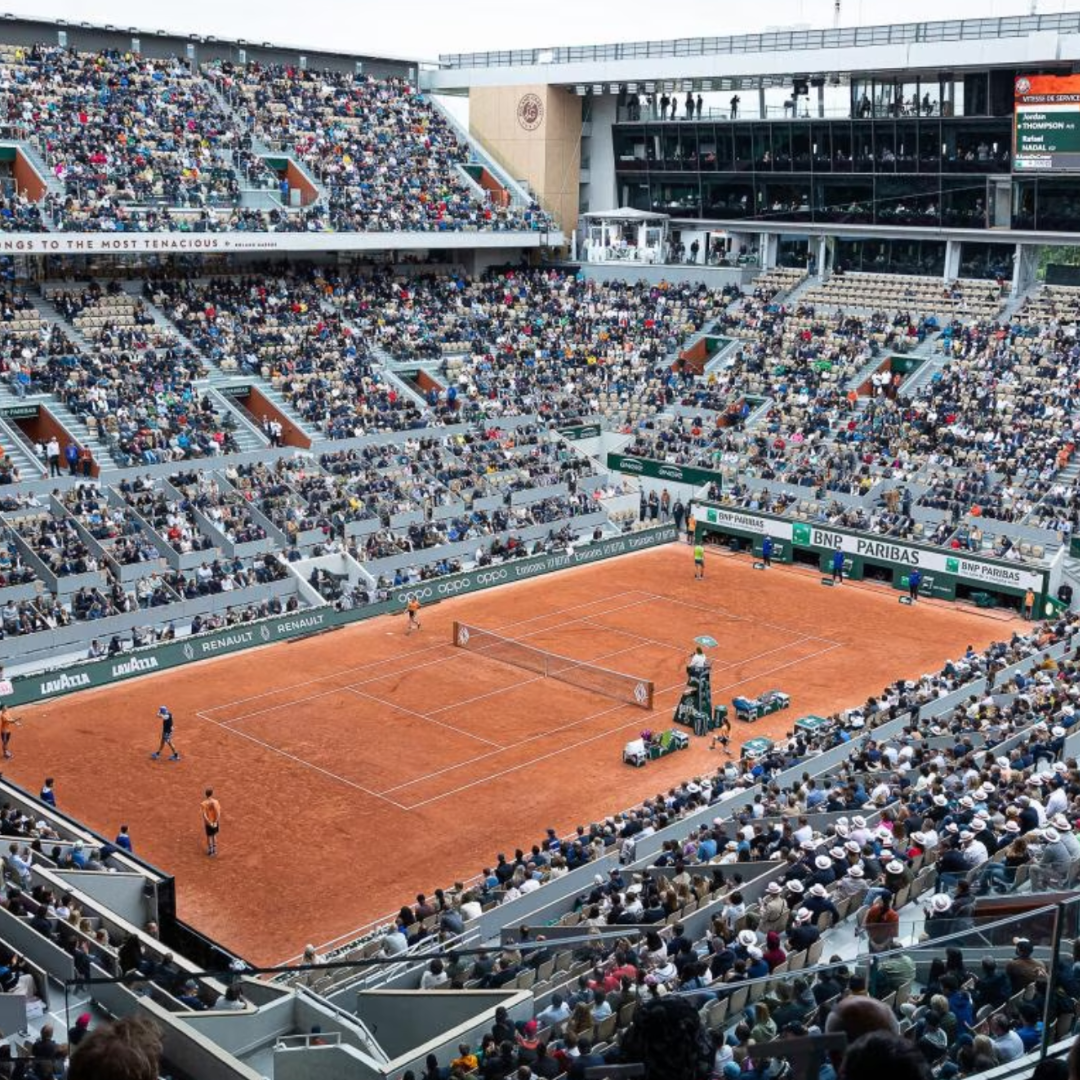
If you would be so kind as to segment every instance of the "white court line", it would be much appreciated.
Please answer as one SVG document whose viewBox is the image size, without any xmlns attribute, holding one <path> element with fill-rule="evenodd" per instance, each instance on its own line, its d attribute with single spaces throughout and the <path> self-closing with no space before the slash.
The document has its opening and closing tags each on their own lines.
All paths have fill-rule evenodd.
<svg viewBox="0 0 1080 1080">
<path fill-rule="evenodd" d="M 620 702 L 607 708 L 557 727 L 550 728 L 505 747 L 500 751 L 485 753 L 475 758 L 453 764 L 387 789 L 383 793 L 387 794 L 395 792 L 455 770 L 471 766 L 490 757 L 515 749 L 551 735 L 566 731 L 621 709 L 636 708 L 627 703 Z M 683 682 L 656 692 L 657 696 L 683 686 Z M 479 778 L 475 783 L 482 783 L 502 774 L 494 773 L 487 777 Z M 577 743 L 564 749 L 571 749 L 585 743 Z M 543 759 L 535 758 L 526 764 Z"/>
<path fill-rule="evenodd" d="M 238 724 L 253 717 L 307 703 L 311 701 L 356 687 L 368 685 L 398 676 L 406 676 L 424 668 L 462 658 L 463 653 L 448 641 L 434 646 L 430 646 L 418 651 L 360 666 L 360 670 L 388 663 L 400 663 L 404 665 L 401 670 L 386 672 L 350 683 L 345 686 L 337 687 L 301 698 L 283 702 L 260 709 L 250 711 L 222 723 L 226 725 Z M 277 691 L 271 691 L 233 702 L 228 705 L 222 705 L 204 709 L 203 712 L 209 713 L 272 694 L 300 687 L 324 682 L 349 672 L 353 669 L 344 669 L 343 671 L 323 676 L 317 679 L 309 680 L 284 687 Z M 439 649 L 449 650 L 446 655 L 417 664 L 409 662 L 412 657 Z M 634 604 L 620 606 L 611 610 L 621 610 Z M 435 709 L 434 714 L 445 709 Z M 454 704 L 444 708 L 454 708 Z M 393 702 L 383 702 L 387 704 L 393 704 Z M 546 632 L 541 630 L 533 633 Z M 648 601 L 637 601 L 643 603 Z"/>
<path fill-rule="evenodd" d="M 507 749 L 503 745 L 413 710 L 357 690 L 350 686 L 344 688 L 346 691 L 373 702 L 395 709 L 415 718 L 426 721 L 456 733 L 500 750 Z"/>
<path fill-rule="evenodd" d="M 764 621 L 753 616 L 741 616 L 722 608 L 702 605 L 663 594 L 652 594 L 654 598 L 696 610 L 704 611 L 714 614 L 726 615 L 736 621 L 747 622 L 787 633 L 797 637 L 801 636 L 835 645 L 843 645 L 844 643 L 816 635 L 809 635 L 782 625 Z"/>
<path fill-rule="evenodd" d="M 746 658 L 739 658 L 732 660 L 724 660 L 713 666 L 713 671 L 723 671 L 744 663 L 758 660 L 763 657 L 792 648 L 806 641 L 819 641 L 826 640 L 810 635 L 802 635 L 773 649 L 758 653 Z M 573 622 L 582 622 L 605 630 L 639 638 L 641 643 L 655 645 L 687 655 L 684 649 L 669 643 L 635 634 L 631 631 L 626 631 L 615 628 L 608 627 L 598 623 L 592 623 L 587 619 L 580 619 Z"/>
<path fill-rule="evenodd" d="M 337 781 L 362 793 L 384 801 L 401 810 L 406 812 L 409 808 L 384 795 L 369 789 L 351 780 L 279 748 L 245 732 L 228 726 L 212 719 L 199 710 L 194 715 L 205 722 L 215 725 L 225 732 L 247 740 L 273 753 L 288 759 L 300 766 L 317 772 L 330 779 Z"/>
<path fill-rule="evenodd" d="M 678 652 L 683 655 L 687 655 L 685 649 L 673 644 L 655 639 L 616 627 L 610 627 L 600 623 L 593 622 L 588 617 L 574 621 L 584 623 L 595 628 L 638 638 L 640 644 L 650 644 Z"/>
<path fill-rule="evenodd" d="M 506 693 L 519 687 L 528 685 L 542 680 L 546 676 L 539 675 L 522 681 L 518 681 L 508 686 L 500 687 L 493 690 L 459 702 L 432 710 L 424 716 L 430 717 L 446 711 L 500 694 Z M 641 647 L 641 643 L 637 642 L 632 645 L 621 649 L 598 655 L 587 660 L 575 661 L 585 665 L 596 666 L 598 661 L 607 659 L 627 652 L 631 652 Z M 506 663 L 510 668 L 515 666 L 502 661 L 494 657 L 485 658 L 500 663 Z M 594 693 L 587 688 L 579 687 L 584 691 Z M 529 670 L 517 668 L 516 670 Z M 620 672 L 614 674 L 626 674 Z M 625 636 L 635 636 L 629 634 Z"/>
<path fill-rule="evenodd" d="M 652 602 L 652 597 L 631 602 L 587 616 L 582 616 L 564 621 L 552 626 L 530 631 L 519 638 L 509 638 L 509 640 L 519 640 L 523 641 L 541 634 L 557 631 L 595 617 L 599 617 L 605 615 L 635 607 Z M 505 627 L 495 627 L 490 629 L 490 632 L 497 633 Z M 512 627 L 518 625 L 517 623 L 507 624 Z"/>
<path fill-rule="evenodd" d="M 358 665 L 343 668 L 312 679 L 306 680 L 245 697 L 226 703 L 204 709 L 203 712 L 210 713 L 300 687 L 307 686 L 356 671 L 361 671 L 391 663 L 407 662 L 410 658 L 443 648 L 452 648 L 452 642 L 443 642 L 419 650 Z M 637 593 L 649 597 L 653 595 L 637 589 L 627 590 L 594 600 L 560 609 L 546 614 L 503 624 L 495 629 L 500 630 L 531 622 L 598 603 L 602 603 Z M 635 603 L 644 603 L 644 599 Z M 424 665 L 411 665 L 415 667 Z M 396 672 L 388 674 L 400 674 Z M 242 719 L 246 717 L 233 718 Z"/>
<path fill-rule="evenodd" d="M 620 610 L 624 607 L 630 607 L 646 602 L 652 595 L 645 590 L 634 589 L 622 591 L 600 599 L 566 607 L 550 613 L 538 615 L 529 618 L 508 623 L 493 628 L 495 631 L 515 626 L 520 626 L 559 614 L 577 610 L 581 608 L 635 594 L 639 594 L 647 598 L 610 610 Z M 599 614 L 607 614 L 606 611 Z"/>
<path fill-rule="evenodd" d="M 567 751 L 576 749 L 630 727 L 638 726 L 642 721 L 635 720 L 534 758 L 528 761 L 477 779 L 459 787 L 411 805 L 409 809 L 414 810 L 494 779 L 533 765 Z M 716 688 L 720 691 L 731 689 L 747 682 L 767 677 L 795 665 L 806 662 L 842 646 L 838 644 L 833 644 L 814 653 L 777 666 L 765 672 L 752 675 Z M 601 711 L 559 728 L 553 728 L 506 747 L 505 750 L 512 750 L 537 740 L 630 706 L 621 704 Z M 393 793 L 456 769 L 467 767 L 494 755 L 489 753 L 467 762 L 447 767 L 403 784 L 384 789 L 384 793 Z M 657 691 L 656 697 L 684 687 L 685 683 L 681 682 Z M 756 658 L 752 657 L 742 662 L 747 663 Z"/>
<path fill-rule="evenodd" d="M 350 687 L 366 685 L 399 675 L 403 676 L 418 670 L 458 658 L 461 654 L 448 643 L 435 647 L 453 650 L 448 655 L 436 658 L 420 664 L 415 664 L 402 670 L 384 674 L 343 686 L 333 687 L 324 691 L 248 712 L 221 723 L 226 726 L 240 723 L 254 717 L 304 704 L 333 694 L 346 692 Z M 338 676 L 326 676 L 322 679 L 310 680 L 313 684 Z M 308 685 L 308 683 L 300 683 L 284 689 L 292 689 L 298 686 Z M 215 709 L 202 710 L 209 713 Z M 424 652 L 432 651 L 426 648 Z"/>
</svg>

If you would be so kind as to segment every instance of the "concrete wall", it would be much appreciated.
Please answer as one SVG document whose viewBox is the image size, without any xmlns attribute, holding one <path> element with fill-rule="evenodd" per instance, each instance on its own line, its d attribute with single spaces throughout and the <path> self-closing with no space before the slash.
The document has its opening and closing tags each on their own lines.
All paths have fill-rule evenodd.
<svg viewBox="0 0 1080 1080">
<path fill-rule="evenodd" d="M 370 1078 L 380 1080 L 386 1075 L 383 1071 L 372 1066 L 367 1059 L 353 1048 L 345 1045 L 335 1046 L 330 1045 L 298 1048 L 276 1048 L 273 1057 L 273 1080 L 366 1080 Z"/>
<path fill-rule="evenodd" d="M 250 1012 L 232 1011 L 214 1011 L 191 1015 L 187 1020 L 188 1025 L 208 1038 L 225 1051 L 236 1056 L 240 1056 L 281 1036 L 293 1033 L 296 1029 L 295 1016 L 295 998 L 286 995 L 278 1001 Z"/>
<path fill-rule="evenodd" d="M 692 284 L 703 283 L 713 289 L 720 289 L 729 284 L 746 286 L 759 271 L 755 269 L 729 267 L 721 268 L 677 264 L 652 266 L 627 263 L 583 263 L 578 268 L 587 280 L 643 282 L 657 284 L 663 281 L 678 284 L 688 283 Z M 691 235 L 689 230 L 683 230 L 684 237 Z"/>
<path fill-rule="evenodd" d="M 569 233 L 575 226 L 578 218 L 581 139 L 581 99 L 557 87 L 537 84 L 518 88 L 494 87 L 471 90 L 469 100 L 470 133 L 516 179 L 527 181 L 543 206 L 555 216 L 564 232 Z"/>
<path fill-rule="evenodd" d="M 512 1022 L 532 1019 L 535 1010 L 531 991 L 478 991 L 458 992 L 440 991 L 373 992 L 358 995 L 358 1014 L 371 1031 L 378 1024 L 377 1036 L 382 1047 L 392 1058 L 385 1074 L 394 1078 L 410 1067 L 420 1074 L 427 1054 L 434 1053 L 442 1062 L 450 1057 L 462 1041 L 478 1046 L 483 1035 L 490 1030 L 497 1005 L 505 1006 Z"/>
<path fill-rule="evenodd" d="M 488 1015 L 499 1005 L 511 1005 L 514 994 L 494 991 L 449 992 L 419 992 L 409 991 L 370 991 L 358 993 L 356 1013 L 369 1030 L 376 1031 L 380 1046 L 392 1060 L 414 1051 L 418 1047 L 441 1037 L 449 1030 Z"/>
<path fill-rule="evenodd" d="M 89 871 L 57 870 L 57 876 L 67 882 L 70 887 L 80 891 L 97 902 L 99 906 L 135 926 L 142 926 L 149 920 L 158 920 L 153 896 L 148 897 L 143 893 L 148 880 L 142 875 L 134 873 L 104 873 Z"/>
</svg>

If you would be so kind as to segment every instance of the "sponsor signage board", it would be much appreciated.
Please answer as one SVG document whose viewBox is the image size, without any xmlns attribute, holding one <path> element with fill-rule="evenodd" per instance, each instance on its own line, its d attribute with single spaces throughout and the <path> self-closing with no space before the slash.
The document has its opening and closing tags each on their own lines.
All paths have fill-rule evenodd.
<svg viewBox="0 0 1080 1080">
<path fill-rule="evenodd" d="M 827 554 L 839 550 L 859 563 L 866 562 L 887 566 L 902 573 L 918 568 L 923 574 L 923 593 L 941 596 L 955 595 L 955 583 L 1021 593 L 1030 588 L 1037 593 L 1046 592 L 1047 578 L 1045 571 L 1020 564 L 971 556 L 961 552 L 919 545 L 809 522 L 784 520 L 755 512 L 708 506 L 698 517 L 705 527 L 755 538 L 768 534 L 778 541 L 788 541 L 795 547 Z"/>
<path fill-rule="evenodd" d="M 627 474 L 643 476 L 678 483 L 685 483 L 697 487 L 715 483 L 722 486 L 722 473 L 697 467 L 673 464 L 635 456 L 615 453 L 608 453 L 607 458 L 607 466 L 609 470 Z"/>
<path fill-rule="evenodd" d="M 341 612 L 330 606 L 306 609 L 253 623 L 241 624 L 195 637 L 189 637 L 106 659 L 73 665 L 66 669 L 0 680 L 0 696 L 7 705 L 24 705 L 84 689 L 102 686 L 203 659 L 328 630 L 384 614 L 402 611 L 409 598 L 415 595 L 424 604 L 538 576 L 673 542 L 678 538 L 674 525 L 667 525 L 583 545 L 571 551 L 528 557 L 395 589 L 387 601 Z"/>
</svg>

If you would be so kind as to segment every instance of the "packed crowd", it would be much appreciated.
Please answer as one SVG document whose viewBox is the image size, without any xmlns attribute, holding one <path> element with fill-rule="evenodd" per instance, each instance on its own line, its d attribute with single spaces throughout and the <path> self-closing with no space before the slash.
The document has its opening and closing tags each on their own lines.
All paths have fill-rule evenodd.
<svg viewBox="0 0 1080 1080">
<path fill-rule="evenodd" d="M 174 58 L 157 60 L 113 51 L 82 53 L 54 46 L 36 45 L 29 48 L 4 46 L 0 71 L 0 106 L 7 124 L 35 139 L 52 175 L 64 185 L 66 198 L 57 210 L 65 227 L 83 226 L 83 220 L 103 217 L 122 223 L 124 206 L 197 207 L 237 201 L 238 179 L 224 156 L 237 142 L 239 134 L 206 86 L 186 61 Z"/>
<path fill-rule="evenodd" d="M 319 270 L 277 277 L 214 279 L 208 282 L 162 280 L 148 283 L 147 294 L 168 313 L 194 345 L 213 362 L 260 375 L 278 389 L 302 419 L 322 428 L 330 438 L 346 438 L 380 430 L 400 430 L 427 424 L 413 401 L 385 379 L 373 362 L 368 344 L 343 317 L 341 303 L 348 285 L 337 272 Z"/>
<path fill-rule="evenodd" d="M 378 80 L 373 77 L 326 70 L 306 70 L 291 66 L 223 63 L 207 69 L 206 75 L 236 107 L 243 123 L 254 136 L 275 149 L 292 151 L 319 177 L 328 191 L 328 226 L 337 231 L 414 231 L 539 230 L 553 228 L 550 217 L 534 204 L 522 207 L 480 199 L 459 171 L 471 159 L 468 146 L 460 141 L 447 120 L 414 86 L 400 78 Z"/>
<path fill-rule="evenodd" d="M 208 283 L 156 281 L 147 285 L 147 296 L 162 306 L 210 360 L 260 375 L 275 385 L 303 418 L 320 426 L 332 437 L 345 437 L 373 430 L 411 428 L 489 416 L 536 413 L 543 419 L 569 420 L 598 412 L 653 413 L 675 397 L 664 392 L 664 362 L 671 352 L 719 312 L 733 294 L 690 285 L 597 283 L 557 269 L 493 272 L 477 280 L 454 274 L 398 279 L 385 272 L 353 277 L 321 268 L 306 273 L 263 278 L 216 279 Z M 430 389 L 424 410 L 382 380 L 371 351 L 398 359 L 449 356 L 444 386 Z"/>
<path fill-rule="evenodd" d="M 17 193 L 0 201 L 0 228 L 9 231 L 349 231 L 545 231 L 554 228 L 551 217 L 532 201 L 519 205 L 501 188 L 492 196 L 463 173 L 471 151 L 435 106 L 406 81 L 256 65 L 214 64 L 202 72 L 181 58 L 154 59 L 115 50 L 85 52 L 39 43 L 32 46 L 0 45 L 0 114 L 9 131 L 34 143 L 63 193 L 49 192 L 39 205 Z M 255 150 L 253 138 L 297 156 L 323 183 L 326 199 L 302 210 L 244 203 L 247 193 L 279 192 L 281 179 Z"/>
</svg>

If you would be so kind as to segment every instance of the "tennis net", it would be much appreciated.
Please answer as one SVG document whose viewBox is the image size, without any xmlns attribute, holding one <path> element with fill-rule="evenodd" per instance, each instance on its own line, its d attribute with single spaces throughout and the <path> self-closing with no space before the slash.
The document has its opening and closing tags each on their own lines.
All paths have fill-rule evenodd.
<svg viewBox="0 0 1080 1080">
<path fill-rule="evenodd" d="M 455 621 L 453 642 L 455 646 L 500 662 L 564 682 L 595 693 L 646 709 L 653 708 L 654 685 L 653 681 L 613 671 L 585 662 L 566 657 L 507 638 L 477 627 Z"/>
</svg>

